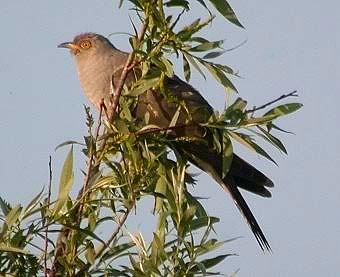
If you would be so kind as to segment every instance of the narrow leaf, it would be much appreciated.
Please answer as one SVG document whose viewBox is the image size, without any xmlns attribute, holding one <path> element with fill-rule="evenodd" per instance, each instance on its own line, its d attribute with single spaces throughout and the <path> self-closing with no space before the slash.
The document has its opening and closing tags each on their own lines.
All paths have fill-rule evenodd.
<svg viewBox="0 0 340 277">
<path fill-rule="evenodd" d="M 206 55 L 203 56 L 203 59 L 211 59 L 216 58 L 224 54 L 226 52 L 224 51 L 214 51 L 216 52 L 211 52 L 206 54 Z"/>
<path fill-rule="evenodd" d="M 28 255 L 29 253 L 29 252 L 19 248 L 6 245 L 5 243 L 0 243 L 0 252 L 12 252 L 12 253 Z"/>
<path fill-rule="evenodd" d="M 232 144 L 228 135 L 224 130 L 223 134 L 222 153 L 223 153 L 222 160 L 222 178 L 225 178 L 229 171 L 232 161 L 233 153 L 233 149 Z"/>
<path fill-rule="evenodd" d="M 193 57 L 194 56 L 192 56 L 189 54 L 187 54 L 183 52 L 183 54 L 189 63 L 201 74 L 204 79 L 206 79 L 206 78 L 203 72 Z"/>
<path fill-rule="evenodd" d="M 176 111 L 173 116 L 169 125 L 170 128 L 176 126 L 182 107 L 181 105 L 178 105 L 178 107 Z"/>
<path fill-rule="evenodd" d="M 1 197 L 0 198 L 0 206 L 3 214 L 6 215 L 9 213 L 12 208 L 10 204 L 7 202 Z"/>
<path fill-rule="evenodd" d="M 156 87 L 159 83 L 159 77 L 155 77 L 157 78 L 147 79 L 142 79 L 140 80 L 136 83 L 134 88 L 128 92 L 128 95 L 131 96 L 138 96 L 143 93 L 149 89 Z"/>
<path fill-rule="evenodd" d="M 199 263 L 203 265 L 205 269 L 211 268 L 212 267 L 220 263 L 226 258 L 232 256 L 234 256 L 234 254 L 226 254 L 224 255 L 220 255 L 210 259 L 206 259 L 200 262 Z M 189 271 L 193 272 L 197 272 L 199 269 L 198 265 L 196 265 Z"/>
<path fill-rule="evenodd" d="M 214 78 L 226 88 L 228 88 L 234 91 L 234 92 L 238 92 L 236 88 L 225 74 L 222 70 L 218 68 L 211 63 L 206 62 L 202 60 L 199 61 L 207 68 Z"/>
<path fill-rule="evenodd" d="M 193 47 L 194 48 L 189 49 L 189 51 L 194 52 L 199 52 L 211 50 L 216 48 L 220 48 L 224 42 L 224 40 L 220 40 L 218 41 L 214 41 L 210 42 L 210 41 L 202 43 L 197 46 Z"/>
<path fill-rule="evenodd" d="M 9 229 L 10 228 L 11 228 L 13 224 L 17 221 L 21 213 L 22 209 L 21 205 L 19 204 L 18 204 L 10 210 L 6 217 L 5 221 Z"/>
<path fill-rule="evenodd" d="M 183 70 L 184 76 L 186 81 L 188 82 L 190 81 L 191 73 L 190 65 L 184 54 L 182 55 L 183 63 Z"/>
<path fill-rule="evenodd" d="M 269 131 L 270 133 L 271 129 L 275 129 L 282 132 L 289 134 L 294 134 L 294 133 L 283 129 L 272 123 L 268 124 L 267 125 L 268 133 Z"/>
<path fill-rule="evenodd" d="M 277 164 L 266 151 L 257 144 L 251 140 L 250 136 L 244 134 L 231 131 L 228 131 L 228 134 L 237 141 L 250 149 L 261 155 L 271 161 L 277 165 Z"/>
<path fill-rule="evenodd" d="M 38 203 L 39 205 L 39 202 L 43 193 L 44 189 L 44 188 L 36 195 L 38 196 L 35 196 L 27 206 L 25 210 L 25 214 L 29 213 Z"/>
<path fill-rule="evenodd" d="M 192 231 L 206 226 L 210 226 L 212 224 L 216 223 L 220 221 L 220 219 L 216 217 L 212 217 L 206 216 L 207 217 L 202 217 L 193 219 L 191 223 L 191 227 Z"/>
<path fill-rule="evenodd" d="M 289 114 L 296 111 L 302 107 L 303 105 L 300 103 L 287 103 L 289 104 L 285 104 L 275 107 L 263 115 L 266 116 L 274 116 L 278 117 Z"/>
<path fill-rule="evenodd" d="M 78 143 L 80 142 L 69 140 L 71 141 L 66 141 L 60 144 L 55 147 L 55 151 L 62 147 L 66 146 L 67 145 L 71 145 L 69 144 L 74 145 L 72 144 L 85 145 L 81 143 Z"/>
<path fill-rule="evenodd" d="M 263 128 L 261 126 L 257 126 L 257 127 L 265 136 L 270 142 L 279 149 L 286 154 L 288 154 L 286 149 L 282 142 L 277 138 L 268 132 Z"/>
<path fill-rule="evenodd" d="M 62 209 L 66 202 L 69 196 L 69 193 L 71 189 L 73 182 L 74 177 L 73 170 L 73 146 L 72 146 L 67 156 L 62 169 L 59 186 L 59 192 L 58 197 L 56 203 L 54 207 L 54 214 L 56 214 Z"/>
<path fill-rule="evenodd" d="M 196 197 L 192 196 L 188 191 L 185 191 L 185 194 L 189 205 L 195 205 L 196 207 L 196 217 L 200 218 L 208 216 L 204 208 L 201 204 Z"/>
<path fill-rule="evenodd" d="M 210 0 L 210 1 L 215 7 L 227 20 L 240 27 L 244 28 L 237 18 L 236 15 L 231 7 L 226 0 Z"/>
</svg>

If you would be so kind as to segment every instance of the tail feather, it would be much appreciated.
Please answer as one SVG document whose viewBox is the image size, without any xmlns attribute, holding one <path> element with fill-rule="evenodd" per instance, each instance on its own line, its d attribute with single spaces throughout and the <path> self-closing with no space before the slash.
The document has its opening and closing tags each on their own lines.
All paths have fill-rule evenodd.
<svg viewBox="0 0 340 277">
<path fill-rule="evenodd" d="M 225 190 L 230 194 L 239 210 L 246 220 L 252 231 L 259 245 L 263 251 L 266 250 L 270 252 L 271 252 L 271 248 L 269 243 L 266 238 L 257 221 L 243 197 L 236 186 L 232 180 L 232 179 L 227 176 L 223 181 L 222 185 L 224 190 Z"/>
<path fill-rule="evenodd" d="M 265 187 L 262 183 L 260 184 L 249 180 L 238 176 L 232 175 L 235 182 L 236 186 L 253 193 L 263 197 L 267 197 L 267 198 L 271 197 L 271 192 L 265 188 Z"/>
<path fill-rule="evenodd" d="M 243 216 L 250 227 L 258 243 L 262 250 L 272 251 L 270 245 L 246 202 L 237 187 L 238 186 L 252 192 L 266 197 L 270 197 L 270 193 L 264 186 L 272 187 L 273 183 L 263 174 L 247 163 L 237 156 L 235 154 L 232 162 L 230 171 L 224 179 L 221 178 L 222 172 L 221 167 L 222 161 L 221 156 L 206 146 L 194 143 L 181 143 L 175 147 L 175 149 L 186 156 L 190 162 L 209 174 L 222 186 L 225 191 L 229 193 Z"/>
</svg>

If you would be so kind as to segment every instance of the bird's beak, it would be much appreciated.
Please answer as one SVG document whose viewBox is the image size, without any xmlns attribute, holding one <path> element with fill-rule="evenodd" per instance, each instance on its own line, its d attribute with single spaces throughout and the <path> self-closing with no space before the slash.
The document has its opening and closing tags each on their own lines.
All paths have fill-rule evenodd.
<svg viewBox="0 0 340 277">
<path fill-rule="evenodd" d="M 73 50 L 80 50 L 79 47 L 71 42 L 65 42 L 60 44 L 56 47 L 61 48 L 67 48 Z"/>
</svg>

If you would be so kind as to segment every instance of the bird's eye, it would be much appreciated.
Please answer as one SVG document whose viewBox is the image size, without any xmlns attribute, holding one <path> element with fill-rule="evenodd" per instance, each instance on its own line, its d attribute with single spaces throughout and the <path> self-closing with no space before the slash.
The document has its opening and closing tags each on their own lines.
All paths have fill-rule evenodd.
<svg viewBox="0 0 340 277">
<path fill-rule="evenodd" d="M 91 46 L 91 42 L 87 40 L 85 40 L 80 43 L 80 47 L 83 49 L 89 49 Z"/>
</svg>

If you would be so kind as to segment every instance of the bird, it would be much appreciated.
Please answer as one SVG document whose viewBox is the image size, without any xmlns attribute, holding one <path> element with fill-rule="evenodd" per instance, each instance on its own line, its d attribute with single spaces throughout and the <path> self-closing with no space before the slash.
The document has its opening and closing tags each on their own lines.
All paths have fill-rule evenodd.
<svg viewBox="0 0 340 277">
<path fill-rule="evenodd" d="M 164 81 L 164 87 L 167 93 L 180 101 L 171 101 L 157 89 L 149 89 L 138 96 L 137 104 L 132 114 L 137 119 L 145 123 L 148 113 L 148 123 L 163 128 L 169 127 L 176 111 L 180 111 L 175 125 L 178 129 L 174 128 L 170 136 L 177 137 L 183 136 L 197 138 L 190 141 L 180 141 L 172 145 L 176 151 L 186 156 L 187 160 L 210 175 L 231 197 L 252 231 L 262 251 L 271 251 L 270 245 L 251 210 L 240 192 L 240 188 L 265 198 L 272 197 L 269 189 L 274 186 L 273 182 L 264 174 L 233 152 L 229 171 L 224 178 L 222 172 L 222 163 L 223 155 L 213 147 L 213 136 L 211 132 L 202 126 L 215 111 L 212 107 L 197 90 L 174 74 L 172 77 L 166 77 Z M 59 44 L 58 48 L 68 48 L 75 60 L 80 84 L 90 102 L 100 111 L 103 100 L 106 107 L 110 107 L 110 95 L 119 81 L 125 65 L 130 54 L 115 47 L 108 38 L 96 33 L 83 33 L 75 37 L 72 41 Z M 129 73 L 124 84 L 128 86 L 136 82 L 135 74 Z M 185 108 L 179 108 L 180 103 L 185 103 Z M 179 126 L 188 126 L 182 128 Z"/>
</svg>

